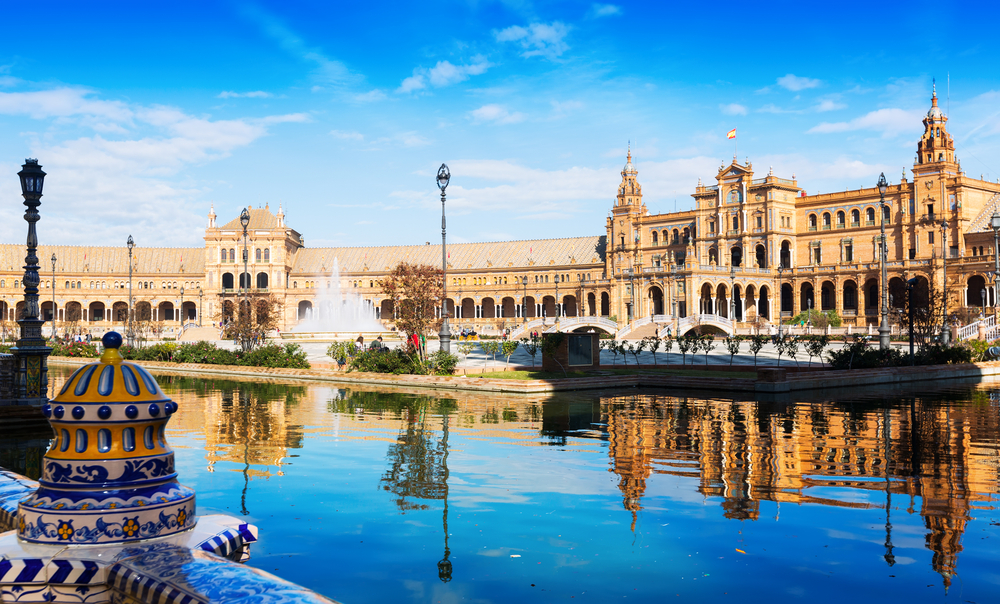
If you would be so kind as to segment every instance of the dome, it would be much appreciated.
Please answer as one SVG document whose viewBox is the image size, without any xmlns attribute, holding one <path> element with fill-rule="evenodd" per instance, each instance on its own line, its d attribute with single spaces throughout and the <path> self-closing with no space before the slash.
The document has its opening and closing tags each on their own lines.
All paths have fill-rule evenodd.
<svg viewBox="0 0 1000 604">
<path fill-rule="evenodd" d="M 53 401 L 42 408 L 56 436 L 45 455 L 39 489 L 19 505 L 18 537 L 28 542 L 90 544 L 118 543 L 169 535 L 193 528 L 195 521 L 195 496 L 193 491 L 177 483 L 173 453 L 165 439 L 165 425 L 178 407 L 159 387 L 155 379 L 143 368 L 122 358 L 118 350 L 123 340 L 117 332 L 108 332 L 102 339 L 105 349 L 100 359 L 75 370 Z"/>
<path fill-rule="evenodd" d="M 935 103 L 927 113 L 927 117 L 933 119 L 939 119 L 943 118 L 943 113 Z"/>
</svg>

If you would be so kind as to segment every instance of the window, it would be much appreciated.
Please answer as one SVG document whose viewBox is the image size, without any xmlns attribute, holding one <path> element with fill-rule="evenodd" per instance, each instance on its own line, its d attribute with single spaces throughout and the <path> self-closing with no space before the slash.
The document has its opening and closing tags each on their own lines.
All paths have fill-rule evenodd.
<svg viewBox="0 0 1000 604">
<path fill-rule="evenodd" d="M 911 260 L 916 258 L 916 249 L 914 248 L 910 248 L 909 251 L 909 259 L 911 259 Z"/>
<path fill-rule="evenodd" d="M 837 228 L 845 228 L 845 213 L 842 211 L 837 211 Z"/>
<path fill-rule="evenodd" d="M 915 214 L 915 199 L 913 198 L 909 198 L 908 202 L 909 208 L 909 212 L 911 216 Z"/>
<path fill-rule="evenodd" d="M 265 248 L 263 252 L 263 258 L 264 262 L 269 262 L 270 260 L 270 256 L 269 249 Z"/>
<path fill-rule="evenodd" d="M 817 216 L 814 214 L 810 214 L 809 219 L 809 230 L 814 231 L 817 229 Z"/>
<path fill-rule="evenodd" d="M 715 222 L 711 220 L 708 224 L 708 229 L 709 233 L 715 233 L 716 229 L 715 228 Z"/>
<path fill-rule="evenodd" d="M 954 212 L 957 208 L 957 199 L 956 194 L 949 194 L 949 199 L 950 209 Z"/>
<path fill-rule="evenodd" d="M 763 228 L 762 225 L 763 219 L 762 221 L 762 216 L 758 215 L 756 218 L 756 226 L 758 229 Z"/>
<path fill-rule="evenodd" d="M 813 248 L 813 264 L 817 265 L 821 264 L 822 257 L 821 254 L 821 247 L 817 246 Z"/>
<path fill-rule="evenodd" d="M 847 263 L 853 263 L 853 247 L 852 243 L 847 243 L 844 247 L 844 261 Z"/>
<path fill-rule="evenodd" d="M 653 232 L 652 230 L 652 243 L 657 245 L 658 241 L 658 232 L 654 230 Z"/>
<path fill-rule="evenodd" d="M 229 258 L 231 262 L 235 262 L 236 258 L 235 251 L 233 248 L 230 248 L 229 253 Z"/>
<path fill-rule="evenodd" d="M 935 242 L 935 232 L 933 231 L 929 231 L 928 234 L 928 243 L 932 246 Z"/>
<path fill-rule="evenodd" d="M 220 250 L 220 262 L 224 262 L 223 263 L 227 261 L 227 255 L 226 248 L 225 250 L 224 248 Z"/>
<path fill-rule="evenodd" d="M 932 204 L 928 204 L 928 208 L 927 212 L 928 214 L 928 218 L 932 220 L 934 219 L 934 205 Z"/>
<path fill-rule="evenodd" d="M 891 212 L 890 207 L 887 205 L 883 207 L 883 217 L 886 224 L 890 223 L 891 221 Z"/>
<path fill-rule="evenodd" d="M 262 251 L 259 247 L 255 251 L 255 261 L 257 262 L 261 262 L 262 258 Z"/>
<path fill-rule="evenodd" d="M 860 213 L 858 209 L 854 209 L 851 213 L 851 218 L 852 226 L 857 227 L 860 223 Z"/>
<path fill-rule="evenodd" d="M 831 215 L 828 213 L 824 213 L 823 216 L 823 229 L 828 231 L 831 227 Z"/>
<path fill-rule="evenodd" d="M 873 226 L 875 222 L 875 211 L 873 207 L 866 208 L 866 226 Z"/>
<path fill-rule="evenodd" d="M 732 229 L 735 231 L 739 229 L 739 220 L 738 216 L 734 216 L 732 220 Z"/>
</svg>

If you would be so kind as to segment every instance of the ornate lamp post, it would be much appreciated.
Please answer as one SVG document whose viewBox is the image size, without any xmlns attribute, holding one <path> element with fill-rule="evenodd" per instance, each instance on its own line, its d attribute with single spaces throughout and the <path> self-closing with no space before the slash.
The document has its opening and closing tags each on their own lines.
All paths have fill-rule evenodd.
<svg viewBox="0 0 1000 604">
<path fill-rule="evenodd" d="M 55 273 L 57 258 L 54 252 L 51 257 L 52 271 L 53 276 L 52 279 L 52 331 L 51 336 L 54 341 L 56 335 L 56 324 L 57 314 L 55 297 L 56 279 Z"/>
<path fill-rule="evenodd" d="M 523 280 L 523 286 L 522 309 L 522 323 L 527 323 L 527 292 L 528 277 L 524 275 Z"/>
<path fill-rule="evenodd" d="M 132 269 L 133 265 L 132 260 L 133 249 L 135 246 L 133 238 L 130 234 L 127 241 L 129 272 L 129 300 L 127 312 L 128 324 L 126 335 L 127 343 L 129 347 L 134 347 L 135 343 L 135 338 L 133 322 L 134 312 L 134 306 L 132 290 Z"/>
<path fill-rule="evenodd" d="M 248 248 L 248 237 L 247 230 L 250 220 L 250 216 L 247 208 L 243 208 L 240 217 L 240 222 L 242 226 L 244 246 L 243 252 L 244 272 L 241 278 L 241 284 L 243 287 L 243 303 L 237 317 L 240 317 L 240 331 L 244 351 L 247 351 L 247 335 L 248 331 L 243 323 L 244 320 L 248 325 L 250 320 L 250 312 L 248 296 L 249 288 L 249 284 L 248 261 L 249 257 Z M 244 311 L 247 313 L 245 318 L 242 316 Z"/>
<path fill-rule="evenodd" d="M 17 397 L 23 404 L 40 405 L 47 401 L 47 357 L 51 351 L 45 344 L 41 331 L 44 321 L 39 318 L 39 302 L 38 298 L 39 272 L 38 258 L 36 254 L 38 243 L 35 224 L 40 218 L 38 210 L 42 193 L 45 174 L 35 159 L 26 159 L 19 176 L 26 209 L 24 218 L 28 225 L 26 244 L 27 252 L 23 276 L 25 315 L 18 322 L 20 329 L 20 337 L 11 352 L 15 354 L 17 363 L 16 378 Z"/>
<path fill-rule="evenodd" d="M 735 310 L 735 265 L 731 265 L 730 275 L 731 279 L 731 284 L 729 306 L 729 317 L 734 326 L 734 334 L 735 332 L 736 319 Z"/>
<path fill-rule="evenodd" d="M 445 213 L 446 195 L 446 189 L 450 181 L 450 172 L 446 164 L 442 163 L 438 171 L 436 178 L 436 183 L 440 191 L 442 207 L 442 317 L 442 323 L 439 334 L 439 348 L 450 354 L 450 331 L 448 321 L 446 289 L 447 264 L 446 245 L 446 217 Z"/>
<path fill-rule="evenodd" d="M 183 286 L 179 288 L 180 300 L 180 312 L 179 317 L 181 331 L 183 331 L 184 320 L 183 299 L 184 294 L 184 290 Z"/>
<path fill-rule="evenodd" d="M 202 325 L 203 295 L 203 292 L 201 287 L 199 285 L 198 290 L 199 301 L 198 318 L 198 326 L 201 327 Z"/>
<path fill-rule="evenodd" d="M 559 292 L 558 285 L 559 287 L 560 276 L 557 274 L 554 279 L 555 283 L 555 323 L 558 325 L 561 313 L 560 304 Z"/>
<path fill-rule="evenodd" d="M 942 328 L 941 341 L 942 345 L 948 345 L 950 338 L 950 334 L 948 329 L 947 312 L 947 272 L 946 268 L 947 260 L 947 233 L 948 225 L 947 221 L 942 221 L 941 225 L 942 235 L 942 254 L 943 282 L 942 289 L 943 293 L 942 300 Z"/>
<path fill-rule="evenodd" d="M 880 196 L 880 209 L 881 213 L 880 230 L 880 243 L 881 249 L 880 254 L 881 276 L 881 321 L 878 329 L 880 349 L 885 350 L 890 347 L 890 328 L 888 318 L 887 287 L 887 243 L 885 233 L 885 195 L 888 185 L 883 172 L 878 181 L 877 186 Z"/>
<path fill-rule="evenodd" d="M 786 267 L 783 264 L 780 260 L 777 268 L 778 276 L 778 289 L 777 293 L 778 303 L 778 311 L 777 315 L 778 325 L 778 338 L 781 339 L 782 335 L 782 317 L 783 307 L 782 274 Z"/>
<path fill-rule="evenodd" d="M 990 221 L 990 225 L 994 232 L 994 262 L 995 266 L 994 271 L 994 275 L 1000 275 L 1000 249 L 997 248 L 1000 246 L 1000 211 L 995 211 L 991 217 Z M 997 293 L 994 288 L 994 317 L 996 316 L 997 302 Z"/>
</svg>

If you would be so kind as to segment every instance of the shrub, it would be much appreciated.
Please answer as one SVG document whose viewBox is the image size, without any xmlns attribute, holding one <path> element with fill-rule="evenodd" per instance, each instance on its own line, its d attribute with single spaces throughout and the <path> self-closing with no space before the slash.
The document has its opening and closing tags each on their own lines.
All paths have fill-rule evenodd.
<svg viewBox="0 0 1000 604">
<path fill-rule="evenodd" d="M 55 342 L 49 344 L 52 350 L 51 356 L 64 356 L 82 358 L 97 358 L 99 355 L 96 345 L 78 342 Z"/>
<path fill-rule="evenodd" d="M 242 355 L 237 361 L 238 365 L 249 366 L 279 368 L 290 368 L 309 369 L 309 365 L 306 354 L 299 345 L 292 343 L 283 345 L 271 344 L 259 346 L 251 351 Z"/>
<path fill-rule="evenodd" d="M 439 350 L 428 356 L 428 366 L 431 372 L 435 375 L 452 375 L 459 361 L 458 357 L 442 350 Z"/>
<path fill-rule="evenodd" d="M 403 348 L 396 349 L 371 349 L 360 352 L 349 360 L 349 371 L 397 374 L 425 374 L 424 368 L 419 359 L 416 355 L 407 353 Z"/>
</svg>

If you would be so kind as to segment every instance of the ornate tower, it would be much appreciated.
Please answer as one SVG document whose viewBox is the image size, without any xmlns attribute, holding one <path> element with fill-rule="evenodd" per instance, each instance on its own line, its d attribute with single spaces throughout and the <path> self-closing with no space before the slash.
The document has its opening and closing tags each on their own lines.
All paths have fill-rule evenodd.
<svg viewBox="0 0 1000 604">
<path fill-rule="evenodd" d="M 916 166 L 928 164 L 955 163 L 954 146 L 953 140 L 946 130 L 946 124 L 948 117 L 939 109 L 935 86 L 932 93 L 932 105 L 923 121 L 926 130 L 918 143 L 917 155 L 915 163 Z"/>
<path fill-rule="evenodd" d="M 633 303 L 637 297 L 632 290 L 636 274 L 641 272 L 642 259 L 642 237 L 640 221 L 648 212 L 642 200 L 642 191 L 637 179 L 637 171 L 633 165 L 629 146 L 626 164 L 621 171 L 622 181 L 618 188 L 616 201 L 606 226 L 609 244 L 609 252 L 606 257 L 606 268 L 608 275 L 617 280 L 618 286 L 612 304 L 619 309 L 616 316 L 632 318 L 634 312 Z"/>
</svg>

